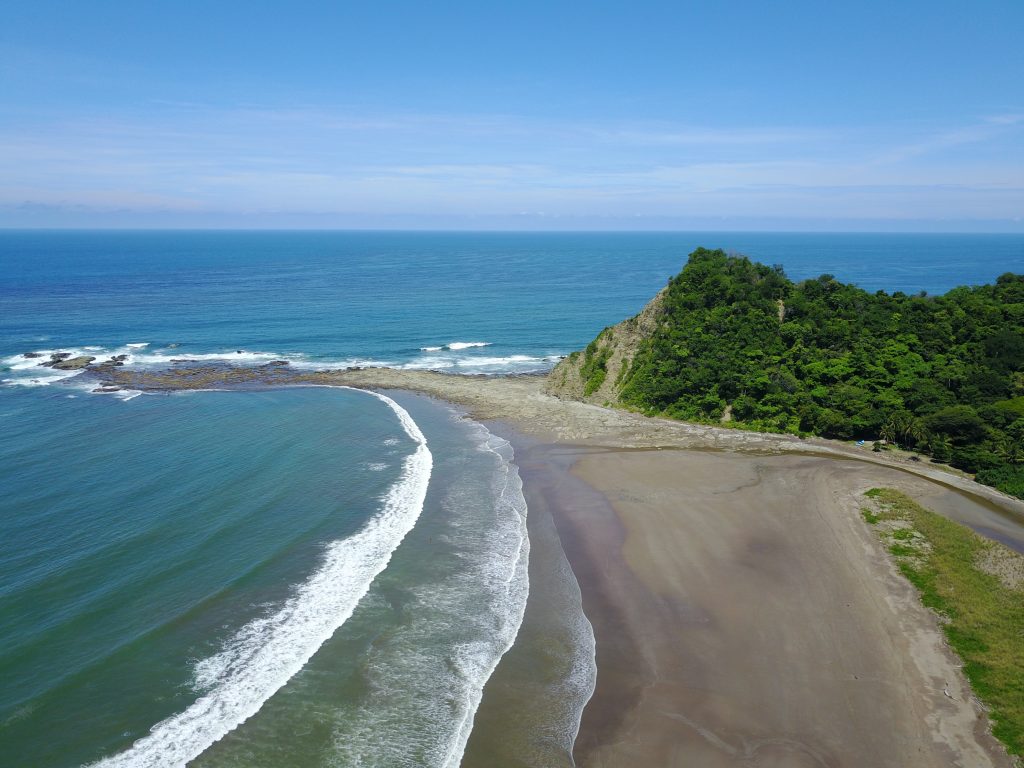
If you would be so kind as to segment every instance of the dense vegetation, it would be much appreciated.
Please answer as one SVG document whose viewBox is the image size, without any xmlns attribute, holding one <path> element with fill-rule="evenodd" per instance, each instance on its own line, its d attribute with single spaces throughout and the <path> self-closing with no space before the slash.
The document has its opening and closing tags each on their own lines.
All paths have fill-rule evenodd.
<svg viewBox="0 0 1024 768">
<path fill-rule="evenodd" d="M 994 733 L 1014 755 L 1024 755 L 1024 669 L 1019 660 L 1024 657 L 1024 583 L 1024 557 L 918 505 L 903 494 L 887 489 L 873 489 L 866 494 L 875 500 L 875 509 L 862 509 L 865 520 L 876 527 L 902 572 L 917 588 L 924 604 L 942 616 L 942 629 L 951 645 L 964 661 L 963 668 L 976 694 L 987 704 Z"/>
<path fill-rule="evenodd" d="M 600 336 L 586 348 L 581 369 L 581 375 L 584 381 L 584 395 L 588 396 L 599 389 L 607 375 L 607 363 L 611 350 L 607 347 L 599 347 Z"/>
<path fill-rule="evenodd" d="M 793 284 L 781 270 L 717 251 L 697 249 L 681 273 L 670 280 L 658 329 L 641 343 L 622 381 L 619 397 L 623 404 L 650 413 L 690 420 L 719 420 L 729 407 L 733 421 L 752 428 L 849 439 L 882 440 L 920 451 L 977 475 L 977 479 L 1024 498 L 1024 275 L 1004 274 L 993 285 L 957 288 L 942 296 L 870 293 L 827 275 Z M 600 377 L 600 364 L 590 371 Z"/>
</svg>

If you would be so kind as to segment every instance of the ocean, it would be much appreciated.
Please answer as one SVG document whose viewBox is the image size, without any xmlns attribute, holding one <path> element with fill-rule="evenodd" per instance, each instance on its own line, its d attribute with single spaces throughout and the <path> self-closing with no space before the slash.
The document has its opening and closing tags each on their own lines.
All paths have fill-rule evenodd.
<svg viewBox="0 0 1024 768">
<path fill-rule="evenodd" d="M 0 680 L 0 764 L 7 766 L 458 766 L 464 754 L 491 755 L 491 765 L 570 765 L 572 740 L 594 679 L 592 634 L 551 522 L 529 516 L 511 445 L 449 406 L 412 395 L 326 388 L 98 395 L 77 384 L 72 373 L 42 368 L 25 353 L 124 354 L 126 366 L 162 367 L 179 358 L 257 364 L 284 358 L 297 367 L 384 365 L 486 375 L 540 372 L 611 324 L 637 312 L 699 245 L 723 248 L 783 267 L 795 279 L 829 273 L 870 290 L 938 293 L 1024 269 L 1024 237 L 1016 235 L 922 235 L 715 233 L 43 232 L 1 231 L 0 244 Z M 531 706 L 474 736 L 474 719 L 502 660 L 532 691 Z"/>
</svg>

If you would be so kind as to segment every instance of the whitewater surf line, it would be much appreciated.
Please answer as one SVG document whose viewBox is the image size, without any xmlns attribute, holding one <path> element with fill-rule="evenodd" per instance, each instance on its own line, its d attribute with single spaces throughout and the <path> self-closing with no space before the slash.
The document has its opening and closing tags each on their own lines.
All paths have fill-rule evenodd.
<svg viewBox="0 0 1024 768">
<path fill-rule="evenodd" d="M 408 412 L 395 401 L 379 393 L 357 390 L 382 400 L 396 414 L 405 433 L 417 444 L 414 452 L 404 459 L 401 477 L 385 494 L 380 512 L 352 536 L 328 544 L 322 564 L 275 613 L 249 622 L 226 642 L 222 651 L 196 664 L 195 683 L 205 693 L 187 709 L 160 722 L 126 751 L 90 764 L 95 768 L 168 768 L 185 765 L 259 711 L 265 702 L 291 679 L 352 614 L 378 574 L 386 568 L 395 549 L 414 526 L 423 509 L 434 460 L 424 436 Z"/>
<path fill-rule="evenodd" d="M 482 424 L 476 424 L 484 435 L 481 447 L 496 456 L 503 468 L 504 474 L 496 500 L 496 506 L 505 508 L 505 529 L 501 531 L 503 538 L 515 538 L 514 554 L 506 560 L 507 570 L 491 574 L 492 588 L 502 599 L 498 601 L 507 606 L 507 614 L 498 618 L 497 646 L 491 654 L 466 654 L 460 660 L 463 673 L 474 682 L 465 689 L 465 706 L 440 767 L 445 768 L 459 768 L 482 697 L 484 687 L 504 655 L 512 646 L 523 622 L 529 590 L 528 572 L 530 544 L 526 523 L 527 507 L 518 471 L 513 461 L 514 456 L 510 442 L 491 434 Z"/>
<path fill-rule="evenodd" d="M 527 508 L 511 445 L 478 423 L 462 419 L 458 410 L 447 408 L 460 444 L 439 458 L 436 503 L 443 514 L 431 519 L 433 526 L 412 535 L 436 537 L 443 544 L 430 546 L 441 564 L 435 567 L 396 561 L 396 569 L 412 568 L 404 598 L 402 623 L 378 639 L 362 661 L 367 689 L 353 708 L 336 722 L 333 735 L 334 751 L 330 764 L 386 768 L 415 765 L 433 768 L 455 768 L 461 764 L 487 682 L 516 638 L 523 620 L 529 589 L 529 538 L 526 525 Z"/>
<path fill-rule="evenodd" d="M 483 348 L 492 346 L 492 342 L 452 342 L 446 345 L 420 347 L 418 356 L 402 355 L 393 359 L 348 356 L 316 357 L 297 351 L 278 352 L 262 350 L 223 350 L 191 351 L 174 347 L 152 349 L 150 343 L 135 342 L 111 347 L 92 345 L 37 349 L 0 358 L 0 385 L 34 387 L 50 385 L 111 364 L 120 369 L 173 370 L 183 366 L 223 365 L 235 367 L 254 367 L 286 364 L 291 371 L 323 371 L 349 368 L 384 367 L 414 370 L 441 370 L 469 374 L 533 373 L 548 370 L 563 357 L 560 353 L 487 355 L 479 353 Z M 67 359 L 83 357 L 94 358 L 88 367 L 68 370 L 49 367 L 53 355 L 64 355 Z"/>
</svg>

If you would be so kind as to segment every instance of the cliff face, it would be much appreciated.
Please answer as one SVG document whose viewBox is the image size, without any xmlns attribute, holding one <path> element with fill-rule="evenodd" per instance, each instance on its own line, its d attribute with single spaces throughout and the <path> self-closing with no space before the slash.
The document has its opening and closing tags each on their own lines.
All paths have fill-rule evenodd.
<svg viewBox="0 0 1024 768">
<path fill-rule="evenodd" d="M 565 399 L 579 400 L 601 405 L 614 405 L 619 403 L 619 391 L 640 342 L 655 330 L 663 313 L 663 302 L 666 289 L 662 289 L 644 308 L 639 314 L 616 325 L 605 328 L 591 344 L 583 351 L 573 353 L 558 363 L 549 374 L 545 389 L 547 393 Z"/>
</svg>

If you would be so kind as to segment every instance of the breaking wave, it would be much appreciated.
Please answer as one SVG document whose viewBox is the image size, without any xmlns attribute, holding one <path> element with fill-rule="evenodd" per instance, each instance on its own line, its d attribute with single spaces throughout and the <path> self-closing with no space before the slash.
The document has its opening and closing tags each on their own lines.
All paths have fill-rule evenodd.
<svg viewBox="0 0 1024 768">
<path fill-rule="evenodd" d="M 194 674 L 196 687 L 205 693 L 187 709 L 157 724 L 128 750 L 93 764 L 97 768 L 153 768 L 185 765 L 257 712 L 272 695 L 289 681 L 349 617 L 421 514 L 434 461 L 421 430 L 405 409 L 384 395 L 367 392 L 388 404 L 417 448 L 404 460 L 401 476 L 385 495 L 379 512 L 357 534 L 328 544 L 321 565 L 275 612 L 246 624 L 225 643 L 222 651 L 197 663 Z"/>
</svg>

